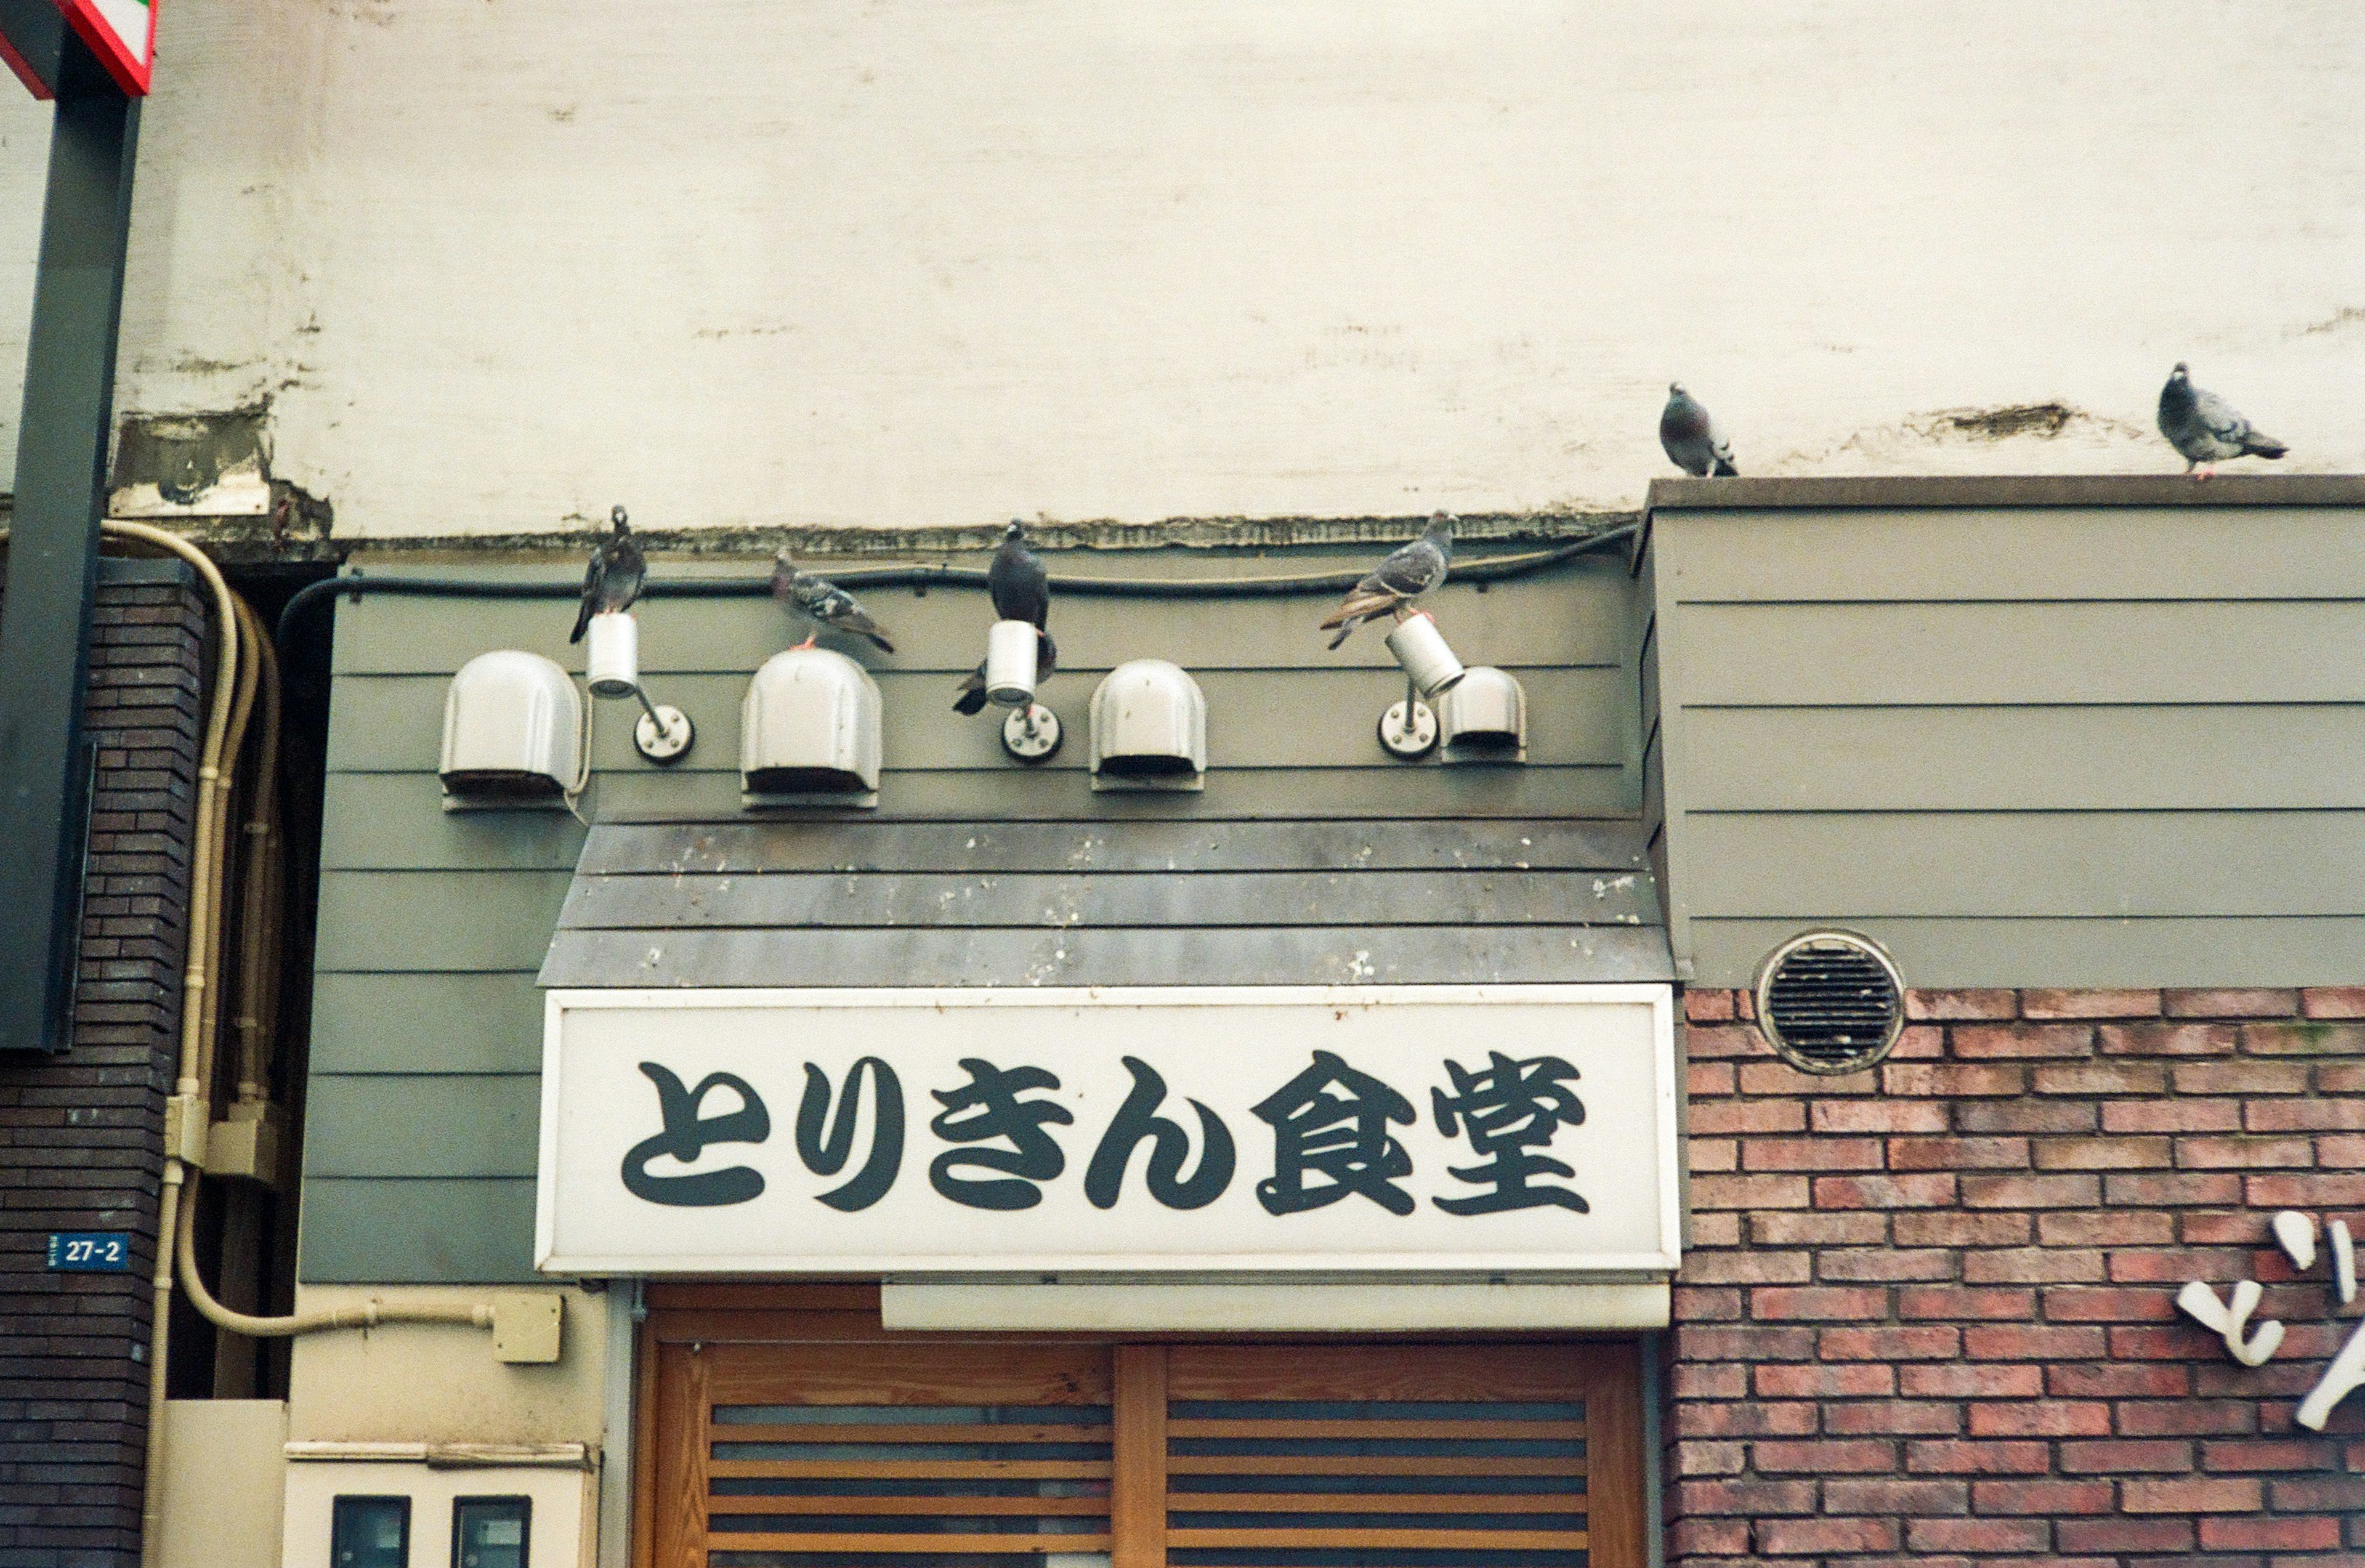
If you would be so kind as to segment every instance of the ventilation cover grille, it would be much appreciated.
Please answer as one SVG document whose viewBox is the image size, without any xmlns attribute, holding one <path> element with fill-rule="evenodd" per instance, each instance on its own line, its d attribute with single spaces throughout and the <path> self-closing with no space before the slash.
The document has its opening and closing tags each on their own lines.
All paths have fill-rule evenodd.
<svg viewBox="0 0 2365 1568">
<path fill-rule="evenodd" d="M 1822 1075 L 1859 1071 L 1887 1058 L 1902 1028 L 1904 983 L 1894 963 L 1877 945 L 1851 933 L 1824 931 L 1796 936 L 1768 954 L 1755 985 L 1759 1030 L 1778 1055 L 1799 1070 Z"/>
</svg>

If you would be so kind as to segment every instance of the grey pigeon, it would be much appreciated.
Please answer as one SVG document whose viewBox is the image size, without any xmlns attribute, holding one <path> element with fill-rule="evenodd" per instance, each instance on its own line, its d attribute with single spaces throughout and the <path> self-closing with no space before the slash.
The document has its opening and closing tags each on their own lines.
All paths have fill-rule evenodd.
<svg viewBox="0 0 2365 1568">
<path fill-rule="evenodd" d="M 987 702 L 986 678 L 986 664 L 981 662 L 958 686 L 953 709 L 958 714 L 973 715 L 982 711 Z"/>
<path fill-rule="evenodd" d="M 621 504 L 611 509 L 612 535 L 595 548 L 587 571 L 577 620 L 570 637 L 570 644 L 581 643 L 593 614 L 627 610 L 642 594 L 645 579 L 645 563 L 642 549 L 631 533 L 625 509 Z"/>
<path fill-rule="evenodd" d="M 1453 518 L 1444 511 L 1435 513 L 1420 535 L 1390 554 L 1346 596 L 1339 607 L 1321 622 L 1321 629 L 1339 631 L 1328 646 L 1336 651 L 1362 622 L 1397 611 L 1446 581 L 1452 559 Z"/>
<path fill-rule="evenodd" d="M 1049 595 L 1048 575 L 1040 560 L 1026 543 L 1024 525 L 1014 519 L 1006 528 L 1004 538 L 986 569 L 990 597 L 997 620 L 1029 622 L 1037 628 L 1039 643 L 1037 677 L 1054 672 L 1058 654 L 1048 627 Z"/>
<path fill-rule="evenodd" d="M 1669 384 L 1669 397 L 1660 420 L 1660 440 L 1668 457 L 1683 471 L 1698 476 L 1737 476 L 1731 446 L 1710 412 L 1677 382 Z"/>
<path fill-rule="evenodd" d="M 2188 472 L 2206 479 L 2214 462 L 2247 455 L 2280 460 L 2288 452 L 2285 444 L 2255 429 L 2246 418 L 2220 396 L 2192 385 L 2186 363 L 2179 362 L 2161 390 L 2157 420 L 2162 434 L 2188 461 Z"/>
<path fill-rule="evenodd" d="M 795 569 L 786 547 L 776 554 L 770 586 L 776 599 L 803 613 L 816 624 L 870 640 L 884 654 L 896 652 L 891 640 L 853 595 L 823 577 Z M 818 630 L 800 646 L 812 647 Z"/>
</svg>

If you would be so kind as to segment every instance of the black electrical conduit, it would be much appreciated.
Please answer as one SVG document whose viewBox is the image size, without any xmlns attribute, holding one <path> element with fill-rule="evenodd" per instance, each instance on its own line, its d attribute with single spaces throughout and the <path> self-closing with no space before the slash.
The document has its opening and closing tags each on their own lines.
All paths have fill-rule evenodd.
<svg viewBox="0 0 2365 1568">
<path fill-rule="evenodd" d="M 1055 594 L 1143 599 L 1210 599 L 1343 593 L 1359 583 L 1365 571 L 1345 570 L 1325 574 L 1277 577 L 1137 579 L 1052 574 L 1048 582 Z M 288 599 L 277 620 L 278 643 L 286 646 L 297 617 L 313 605 L 342 594 L 357 601 L 367 592 L 444 598 L 576 599 L 581 584 L 569 580 L 507 581 L 419 577 L 376 577 L 356 571 L 308 584 Z M 1641 524 L 1627 524 L 1547 549 L 1455 563 L 1451 581 L 1469 583 L 1502 581 L 1530 575 L 1638 534 Z M 982 568 L 919 565 L 825 572 L 828 579 L 847 589 L 892 587 L 984 588 L 987 576 Z M 768 577 L 650 579 L 643 591 L 645 598 L 732 598 L 769 596 L 771 580 Z"/>
</svg>

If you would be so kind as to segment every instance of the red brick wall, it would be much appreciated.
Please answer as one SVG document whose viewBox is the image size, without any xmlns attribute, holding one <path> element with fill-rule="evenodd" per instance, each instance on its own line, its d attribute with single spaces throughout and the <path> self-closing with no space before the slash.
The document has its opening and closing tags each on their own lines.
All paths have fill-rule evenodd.
<svg viewBox="0 0 2365 1568">
<path fill-rule="evenodd" d="M 1923 992 L 1910 998 L 1911 1025 L 1887 1064 L 1856 1076 L 1813 1078 L 1778 1061 L 1750 1023 L 1747 993 L 1695 991 L 1687 997 L 1693 1238 L 1678 1284 L 1666 1372 L 1666 1557 L 1692 1568 L 1746 1560 L 1940 1565 L 2016 1560 L 2075 1564 L 2292 1565 L 2365 1561 L 2365 1390 L 2349 1397 L 2321 1437 L 2295 1427 L 2292 1414 L 2358 1322 L 2338 1315 L 2326 1262 L 2298 1277 L 2267 1236 L 2270 1215 L 2285 1206 L 2347 1221 L 2365 1243 L 2365 989 L 2313 991 Z M 2269 1287 L 2260 1314 L 2288 1327 L 2281 1352 L 2254 1372 L 2171 1305 L 2185 1280 L 2204 1279 L 2224 1296 L 2246 1276 Z"/>
</svg>

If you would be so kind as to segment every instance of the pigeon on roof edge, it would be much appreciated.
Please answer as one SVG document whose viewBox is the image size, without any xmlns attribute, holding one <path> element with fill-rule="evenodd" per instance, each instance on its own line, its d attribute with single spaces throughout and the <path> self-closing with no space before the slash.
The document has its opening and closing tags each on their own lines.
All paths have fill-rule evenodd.
<svg viewBox="0 0 2365 1568">
<path fill-rule="evenodd" d="M 619 504 L 611 509 L 612 534 L 595 548 L 588 566 L 577 622 L 569 638 L 570 644 L 581 643 L 593 615 L 628 610 L 641 595 L 645 582 L 645 561 L 639 543 L 631 534 L 625 508 Z"/>
<path fill-rule="evenodd" d="M 2157 420 L 2162 434 L 2188 462 L 2188 472 L 2203 480 L 2210 476 L 2214 462 L 2252 454 L 2270 460 L 2284 457 L 2288 446 L 2258 430 L 2225 398 L 2191 383 L 2187 364 L 2179 361 L 2160 392 Z"/>
<path fill-rule="evenodd" d="M 1687 392 L 1681 382 L 1672 382 L 1658 430 L 1665 454 L 1682 470 L 1697 476 L 1737 476 L 1731 446 L 1711 413 Z"/>
</svg>

